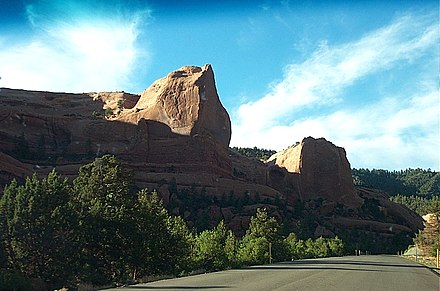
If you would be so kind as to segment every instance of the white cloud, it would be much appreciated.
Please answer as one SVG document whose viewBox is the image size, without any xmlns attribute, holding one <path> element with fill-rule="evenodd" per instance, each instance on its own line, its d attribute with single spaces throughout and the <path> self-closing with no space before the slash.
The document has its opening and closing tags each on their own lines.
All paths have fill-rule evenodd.
<svg viewBox="0 0 440 291">
<path fill-rule="evenodd" d="M 317 136 L 330 136 L 335 143 L 346 148 L 353 165 L 357 167 L 380 168 L 400 169 L 410 167 L 430 167 L 434 169 L 439 169 L 439 158 L 440 138 L 438 125 L 440 108 L 439 96 L 437 91 L 431 91 L 425 95 L 412 97 L 407 103 L 397 99 L 387 99 L 354 111 L 339 111 L 323 117 L 295 123 L 288 129 L 294 132 L 303 129 L 308 130 L 307 122 L 314 122 L 321 125 L 321 132 L 312 132 L 311 134 Z"/>
<path fill-rule="evenodd" d="M 427 17 L 406 16 L 398 19 L 388 26 L 372 32 L 356 41 L 332 47 L 325 43 L 303 63 L 288 65 L 285 69 L 284 78 L 272 86 L 270 93 L 255 101 L 242 104 L 237 111 L 233 113 L 233 128 L 232 145 L 265 147 L 279 150 L 307 136 L 325 137 L 338 145 L 346 148 L 352 164 L 357 167 L 384 168 L 427 167 L 439 169 L 439 155 L 440 141 L 438 124 L 439 120 L 440 105 L 438 94 L 437 76 L 423 71 L 414 72 L 412 91 L 400 96 L 378 96 L 386 98 L 361 108 L 354 109 L 346 107 L 349 99 L 357 96 L 344 96 L 344 90 L 367 80 L 370 76 L 405 65 L 412 64 L 425 55 L 431 56 L 432 65 L 438 65 L 439 57 L 438 49 L 439 33 L 436 17 Z M 337 103 L 338 111 L 322 113 L 321 108 L 334 108 Z M 309 113 L 310 117 L 297 120 L 286 125 L 295 116 L 303 116 Z M 422 78 L 424 83 L 418 82 Z"/>
<path fill-rule="evenodd" d="M 420 96 L 414 96 L 406 102 L 396 99 L 386 99 L 362 108 L 352 111 L 340 110 L 327 115 L 299 120 L 287 125 L 271 127 L 264 131 L 260 131 L 258 136 L 247 146 L 252 146 L 252 142 L 260 147 L 283 149 L 306 136 L 325 137 L 337 145 L 344 147 L 347 151 L 348 157 L 354 167 L 401 169 L 412 167 L 428 167 L 439 170 L 440 166 L 440 157 L 438 149 L 440 148 L 439 116 L 440 108 L 440 100 L 437 89 Z"/>
<path fill-rule="evenodd" d="M 27 13 L 28 19 L 32 29 L 31 35 L 6 35 L 0 43 L 0 74 L 2 78 L 0 86 L 25 89 L 75 92 L 121 90 L 129 84 L 129 77 L 135 67 L 135 61 L 141 57 L 148 63 L 148 53 L 145 48 L 139 49 L 137 42 L 141 26 L 149 16 L 148 11 L 133 11 L 128 14 L 122 15 L 118 12 L 105 14 L 95 10 L 93 17 L 80 13 L 81 9 L 86 10 L 92 7 L 46 5 L 39 3 L 28 6 Z M 57 1 L 48 2 L 53 5 Z M 63 8 L 63 13 L 58 12 Z"/>
</svg>

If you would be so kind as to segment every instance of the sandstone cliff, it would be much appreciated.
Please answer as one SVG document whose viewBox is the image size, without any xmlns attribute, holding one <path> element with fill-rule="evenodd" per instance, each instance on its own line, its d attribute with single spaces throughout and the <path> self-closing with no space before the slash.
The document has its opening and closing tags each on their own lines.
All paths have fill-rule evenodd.
<svg viewBox="0 0 440 291">
<path fill-rule="evenodd" d="M 318 139 L 307 137 L 300 143 L 285 150 L 277 153 L 268 160 L 268 164 L 274 164 L 285 169 L 290 173 L 297 173 L 299 177 L 299 182 L 300 188 L 299 195 L 302 200 L 307 199 L 316 199 L 320 198 L 331 201 L 335 203 L 342 203 L 347 206 L 358 207 L 362 204 L 362 199 L 357 195 L 352 181 L 350 165 L 346 157 L 345 149 L 336 146 L 322 138 Z"/>
<path fill-rule="evenodd" d="M 44 176 L 54 167 L 63 175 L 73 179 L 80 166 L 106 153 L 115 154 L 126 167 L 132 171 L 137 186 L 157 189 L 167 207 L 173 214 L 181 215 L 193 225 L 201 229 L 214 226 L 222 219 L 235 231 L 241 235 L 257 207 L 265 207 L 289 228 L 294 229 L 301 225 L 303 231 L 313 236 L 343 234 L 347 229 L 358 230 L 384 236 L 410 234 L 423 226 L 421 218 L 405 208 L 389 201 L 387 195 L 370 189 L 356 189 L 353 185 L 349 164 L 344 149 L 322 139 L 306 138 L 300 143 L 274 155 L 267 163 L 242 156 L 228 148 L 231 135 L 231 124 L 228 114 L 222 105 L 216 90 L 213 70 L 209 64 L 202 67 L 185 66 L 155 82 L 140 95 L 118 92 L 99 92 L 76 94 L 29 91 L 0 88 L 0 188 L 14 178 L 20 180 L 34 172 Z"/>
<path fill-rule="evenodd" d="M 230 120 L 228 114 L 220 102 L 216 89 L 213 72 L 210 65 L 206 65 L 202 67 L 185 66 L 163 78 L 155 82 L 141 94 L 140 98 L 133 109 L 121 115 L 117 120 L 133 123 L 137 123 L 142 119 L 158 121 L 169 126 L 172 132 L 178 134 L 188 136 L 194 136 L 199 134 L 212 136 L 223 145 L 228 146 L 231 136 L 231 129 Z"/>
</svg>

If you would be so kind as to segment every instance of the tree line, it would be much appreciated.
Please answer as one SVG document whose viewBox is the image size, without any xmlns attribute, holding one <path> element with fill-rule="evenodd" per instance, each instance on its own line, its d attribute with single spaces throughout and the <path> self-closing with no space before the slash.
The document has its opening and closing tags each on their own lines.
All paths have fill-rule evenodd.
<svg viewBox="0 0 440 291">
<path fill-rule="evenodd" d="M 268 160 L 272 155 L 276 153 L 276 151 L 268 149 L 264 149 L 255 147 L 251 148 L 243 147 L 232 147 L 231 149 L 246 157 L 255 158 L 262 160 Z"/>
<path fill-rule="evenodd" d="M 429 169 L 409 169 L 397 171 L 391 171 L 379 169 L 370 169 L 352 169 L 352 174 L 355 185 L 380 189 L 386 191 L 389 195 L 393 196 L 398 194 L 406 196 L 420 196 L 430 198 L 433 196 L 440 196 L 440 173 Z"/>
<path fill-rule="evenodd" d="M 370 169 L 352 169 L 353 180 L 355 185 L 383 190 L 389 194 L 391 200 L 404 205 L 421 215 L 426 215 L 433 206 L 440 200 L 440 173 L 432 170 L 416 169 L 409 169 L 397 171 L 390 171 L 378 169 L 368 170 Z"/>
<path fill-rule="evenodd" d="M 440 196 L 434 196 L 431 198 L 427 198 L 413 195 L 409 196 L 406 196 L 398 194 L 399 195 L 391 196 L 390 199 L 391 201 L 404 205 L 415 212 L 421 216 L 431 213 L 438 203 L 440 203 Z"/>
<path fill-rule="evenodd" d="M 25 179 L 23 186 L 14 180 L 5 188 L 0 198 L 0 290 L 30 290 L 36 279 L 50 289 L 57 289 L 67 285 L 74 286 L 85 283 L 97 286 L 121 284 L 129 282 L 140 282 L 148 276 L 161 275 L 181 276 L 196 271 L 213 271 L 249 265 L 294 259 L 344 255 L 344 242 L 337 237 L 299 240 L 293 232 L 286 237 L 281 236 L 281 226 L 274 217 L 270 217 L 265 209 L 257 209 L 244 236 L 238 239 L 222 220 L 215 228 L 198 232 L 190 228 L 180 216 L 171 216 L 164 207 L 156 192 L 145 189 L 138 190 L 132 183 L 130 174 L 122 167 L 114 156 L 106 155 L 80 168 L 77 177 L 71 182 L 61 176 L 54 170 L 41 179 L 34 175 Z"/>
</svg>

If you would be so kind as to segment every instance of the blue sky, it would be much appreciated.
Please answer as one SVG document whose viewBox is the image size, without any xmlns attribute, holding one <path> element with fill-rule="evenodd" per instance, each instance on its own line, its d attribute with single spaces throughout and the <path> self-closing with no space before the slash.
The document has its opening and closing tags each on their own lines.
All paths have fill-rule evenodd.
<svg viewBox="0 0 440 291">
<path fill-rule="evenodd" d="M 253 146 L 281 150 L 307 136 L 323 137 L 346 149 L 352 167 L 395 169 L 416 168 L 440 169 L 440 128 L 439 68 L 440 64 L 439 7 L 438 1 L 189 1 L 94 0 L 90 1 L 54 0 L 0 1 L 0 87 L 69 92 L 114 91 L 141 92 L 155 80 L 184 65 L 212 64 L 220 97 L 232 120 L 232 146 Z"/>
</svg>

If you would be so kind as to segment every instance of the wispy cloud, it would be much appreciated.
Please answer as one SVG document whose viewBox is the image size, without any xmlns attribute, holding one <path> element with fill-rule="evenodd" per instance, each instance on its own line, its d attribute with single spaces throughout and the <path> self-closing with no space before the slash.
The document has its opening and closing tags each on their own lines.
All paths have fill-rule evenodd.
<svg viewBox="0 0 440 291">
<path fill-rule="evenodd" d="M 397 19 L 387 26 L 374 31 L 353 42 L 332 46 L 324 42 L 304 63 L 287 65 L 283 79 L 273 84 L 269 93 L 256 101 L 243 104 L 233 114 L 233 130 L 232 145 L 257 146 L 280 149 L 300 140 L 305 136 L 325 137 L 346 148 L 354 166 L 370 167 L 395 168 L 421 165 L 439 169 L 439 158 L 437 150 L 440 146 L 438 125 L 439 119 L 438 75 L 423 70 L 428 66 L 417 66 L 420 71 L 410 72 L 414 75 L 411 90 L 404 95 L 398 95 L 374 96 L 380 100 L 366 107 L 353 109 L 348 108 L 349 100 L 357 96 L 345 96 L 346 89 L 362 82 L 368 82 L 368 78 L 405 65 L 411 66 L 423 57 L 429 56 L 430 65 L 438 67 L 439 57 L 438 49 L 439 35 L 437 16 L 420 16 L 408 15 Z M 416 150 L 423 143 L 424 151 Z M 336 107 L 340 107 L 332 112 L 327 112 Z M 301 117 L 293 121 L 295 116 Z"/>
<path fill-rule="evenodd" d="M 148 51 L 138 46 L 137 41 L 142 27 L 150 17 L 148 9 L 124 10 L 122 6 L 118 10 L 113 6 L 115 2 L 95 1 L 38 1 L 27 6 L 25 11 L 31 32 L 27 35 L 5 35 L 0 42 L 0 74 L 2 78 L 0 86 L 6 87 L 41 90 L 83 92 L 87 91 L 110 90 L 120 90 L 126 87 L 135 65 L 135 61 L 139 58 L 143 57 L 143 64 L 148 63 Z"/>
<path fill-rule="evenodd" d="M 339 110 L 327 115 L 299 120 L 284 126 L 275 126 L 262 133 L 268 140 L 275 140 L 285 145 L 291 144 L 293 139 L 299 140 L 304 136 L 326 137 L 338 145 L 345 147 L 350 161 L 356 167 L 399 169 L 410 167 L 429 167 L 438 170 L 440 159 L 438 149 L 440 145 L 439 121 L 440 103 L 438 91 L 433 90 L 421 95 L 415 96 L 403 101 L 398 98 L 391 98 L 382 100 L 369 106 L 350 111 L 346 110 Z"/>
</svg>

